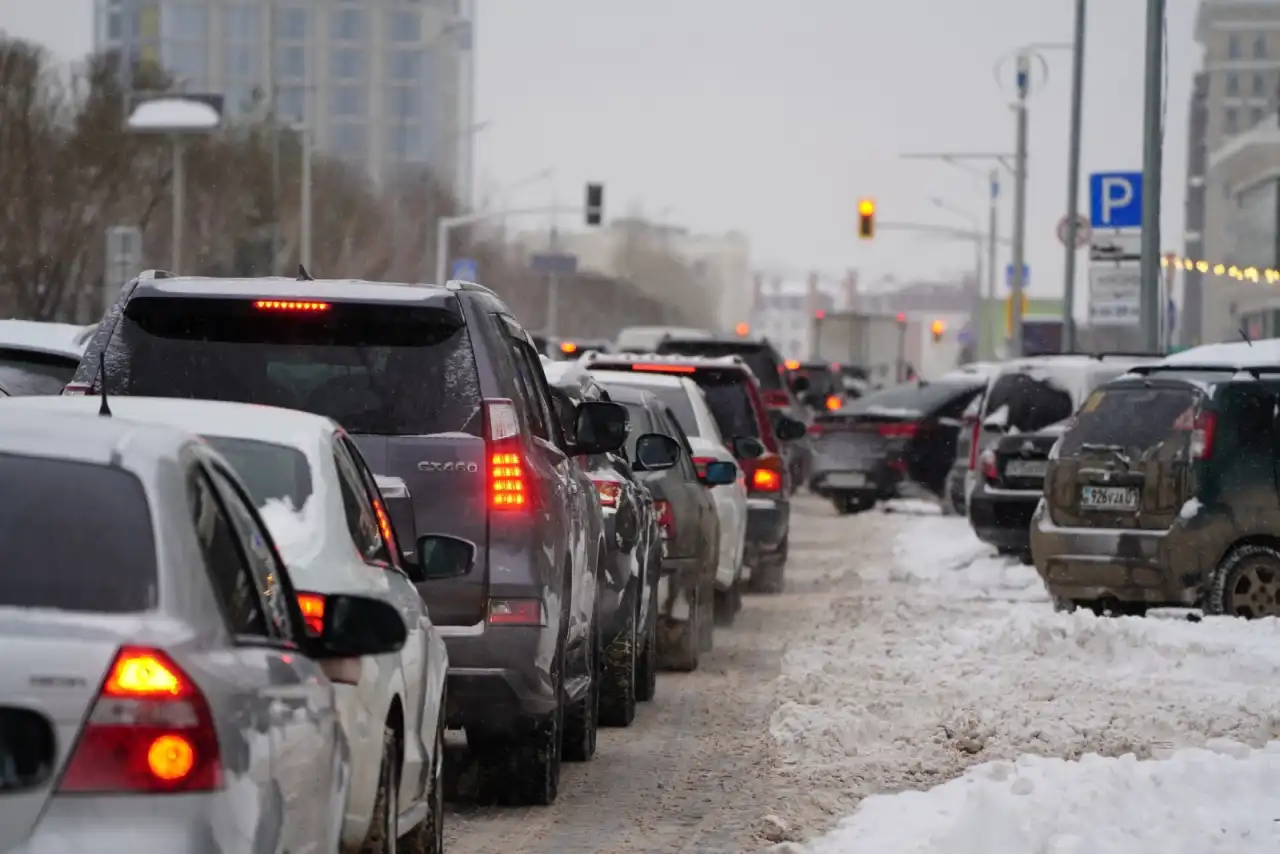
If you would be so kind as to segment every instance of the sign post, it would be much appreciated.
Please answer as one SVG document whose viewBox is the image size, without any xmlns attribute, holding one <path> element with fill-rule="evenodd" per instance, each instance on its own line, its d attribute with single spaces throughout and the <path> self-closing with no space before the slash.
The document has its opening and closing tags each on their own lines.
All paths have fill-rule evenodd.
<svg viewBox="0 0 1280 854">
<path fill-rule="evenodd" d="M 1090 176 L 1090 220 L 1092 233 L 1090 237 L 1089 298 L 1088 316 L 1090 325 L 1116 327 L 1140 327 L 1143 323 L 1141 293 L 1141 240 L 1143 216 L 1143 175 L 1140 171 L 1095 173 Z"/>
</svg>

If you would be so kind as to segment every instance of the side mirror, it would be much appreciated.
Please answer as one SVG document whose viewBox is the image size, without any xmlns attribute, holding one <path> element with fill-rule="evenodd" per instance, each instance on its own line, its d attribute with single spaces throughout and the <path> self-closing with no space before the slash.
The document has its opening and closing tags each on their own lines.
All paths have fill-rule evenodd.
<svg viewBox="0 0 1280 854">
<path fill-rule="evenodd" d="M 768 452 L 766 447 L 759 439 L 752 437 L 738 437 L 731 440 L 730 447 L 736 459 L 743 460 L 752 460 L 760 458 Z"/>
<path fill-rule="evenodd" d="M 635 461 L 637 469 L 644 471 L 658 471 L 670 469 L 678 463 L 682 447 L 673 437 L 655 433 L 648 433 L 636 438 Z"/>
<path fill-rule="evenodd" d="M 399 652 L 407 640 L 407 627 L 397 608 L 385 601 L 362 596 L 335 594 L 326 596 L 322 627 L 319 637 L 315 639 L 311 656 L 318 659 L 335 658 L 351 658 Z"/>
<path fill-rule="evenodd" d="M 790 386 L 793 391 L 797 394 L 802 394 L 809 390 L 811 386 L 809 379 L 804 376 L 797 376 L 791 379 Z"/>
<path fill-rule="evenodd" d="M 783 415 L 778 418 L 774 429 L 778 439 L 782 441 L 793 441 L 804 437 L 807 432 L 807 428 L 804 423 L 796 419 Z"/>
<path fill-rule="evenodd" d="M 476 547 L 474 543 L 457 537 L 443 534 L 429 534 L 417 539 L 417 570 L 423 581 L 437 580 L 456 577 L 467 574 L 473 568 L 476 555 Z"/>
<path fill-rule="evenodd" d="M 414 573 L 411 568 L 417 563 L 417 551 L 415 545 L 417 541 L 416 520 L 411 495 L 405 482 L 400 478 L 381 475 L 375 475 L 375 480 L 396 539 L 401 551 L 401 558 L 412 577 Z"/>
<path fill-rule="evenodd" d="M 738 468 L 734 463 L 725 461 L 713 461 L 706 464 L 705 471 L 699 479 L 703 485 L 710 487 L 732 484 L 737 480 Z"/>
<path fill-rule="evenodd" d="M 617 450 L 625 444 L 629 429 L 629 415 L 626 407 L 618 403 L 602 401 L 584 401 L 577 406 L 574 423 L 574 453 L 584 455 L 602 454 Z"/>
</svg>

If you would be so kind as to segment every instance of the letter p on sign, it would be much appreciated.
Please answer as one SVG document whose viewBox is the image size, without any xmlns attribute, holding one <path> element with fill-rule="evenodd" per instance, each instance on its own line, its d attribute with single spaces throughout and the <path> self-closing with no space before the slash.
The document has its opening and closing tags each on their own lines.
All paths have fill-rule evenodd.
<svg viewBox="0 0 1280 854">
<path fill-rule="evenodd" d="M 1140 228 L 1142 223 L 1142 172 L 1118 172 L 1114 173 L 1095 173 L 1090 176 L 1090 219 L 1094 228 L 1113 229 Z"/>
</svg>

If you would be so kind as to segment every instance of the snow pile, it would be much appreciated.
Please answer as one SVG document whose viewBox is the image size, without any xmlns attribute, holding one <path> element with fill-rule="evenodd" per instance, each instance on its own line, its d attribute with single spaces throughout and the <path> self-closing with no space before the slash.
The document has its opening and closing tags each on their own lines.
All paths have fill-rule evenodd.
<svg viewBox="0 0 1280 854">
<path fill-rule="evenodd" d="M 996 555 L 993 549 L 976 538 L 965 518 L 947 517 L 929 521 L 927 525 L 913 525 L 897 539 L 893 565 L 887 569 L 891 580 L 918 585 L 920 594 L 957 601 L 964 600 L 1048 601 L 1048 595 L 1034 568 Z"/>
<path fill-rule="evenodd" d="M 777 849 L 812 854 L 1265 854 L 1280 850 L 1280 806 L 1274 794 L 1280 787 L 1280 741 L 1257 750 L 1232 742 L 1214 742 L 1209 749 L 1183 749 L 1160 761 L 1140 761 L 1131 755 L 1112 759 L 1091 755 L 1076 761 L 1029 757 L 977 766 L 960 778 L 927 791 L 869 797 L 830 834 L 803 847 L 788 844 Z"/>
</svg>

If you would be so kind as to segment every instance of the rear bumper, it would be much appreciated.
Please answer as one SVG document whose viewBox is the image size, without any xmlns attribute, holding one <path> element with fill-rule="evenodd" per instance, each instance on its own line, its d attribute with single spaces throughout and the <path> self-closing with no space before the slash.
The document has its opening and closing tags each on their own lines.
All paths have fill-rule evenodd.
<svg viewBox="0 0 1280 854">
<path fill-rule="evenodd" d="M 785 544 L 790 522 L 790 501 L 759 497 L 749 497 L 747 530 L 744 543 L 745 553 L 744 563 L 754 567 L 760 558 L 770 555 L 780 550 Z"/>
<path fill-rule="evenodd" d="M 490 731 L 519 730 L 552 714 L 557 707 L 558 699 L 551 677 L 551 665 L 555 655 L 557 633 L 549 627 L 497 626 L 479 625 L 470 627 L 438 627 L 445 641 L 450 663 L 448 671 L 446 721 L 450 728 L 474 726 Z"/>
<path fill-rule="evenodd" d="M 1030 527 L 1032 518 L 1042 493 L 1038 491 L 1006 490 L 991 488 L 979 482 L 969 497 L 968 514 L 971 525 L 980 540 L 995 547 L 1024 551 L 1030 549 Z"/>
<path fill-rule="evenodd" d="M 810 491 L 823 497 L 833 497 L 837 495 L 850 495 L 881 500 L 897 497 L 899 487 L 903 479 L 900 472 L 886 465 L 881 465 L 871 470 L 861 470 L 825 469 L 812 473 L 808 484 Z M 831 479 L 842 475 L 861 475 L 865 480 L 862 486 L 836 486 L 831 483 Z"/>
</svg>

